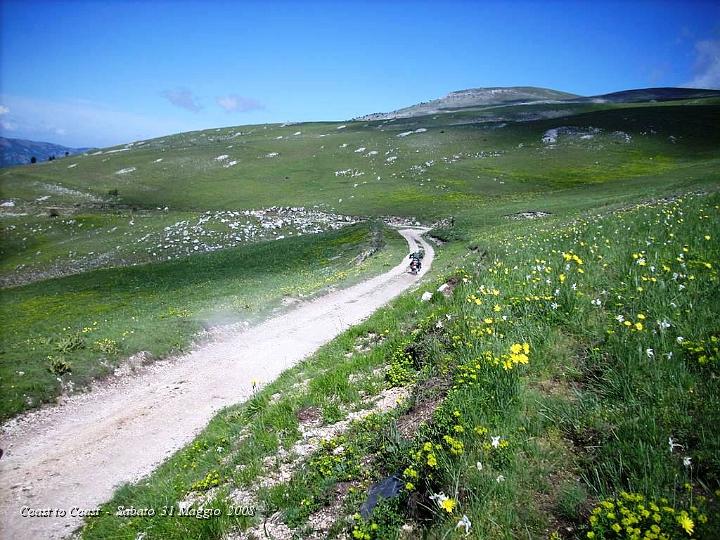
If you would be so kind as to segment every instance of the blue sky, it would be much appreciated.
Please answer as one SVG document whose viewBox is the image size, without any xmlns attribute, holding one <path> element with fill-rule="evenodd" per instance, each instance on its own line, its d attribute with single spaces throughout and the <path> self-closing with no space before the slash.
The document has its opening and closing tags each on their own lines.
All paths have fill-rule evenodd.
<svg viewBox="0 0 720 540">
<path fill-rule="evenodd" d="M 720 3 L 692 1 L 561 2 L 557 1 L 455 2 L 365 1 L 170 2 L 1 0 L 0 5 L 0 129 L 4 136 L 50 141 L 71 146 L 105 146 L 187 130 L 254 123 L 319 120 L 342 120 L 370 112 L 390 110 L 441 96 L 453 90 L 486 86 L 540 86 L 586 95 L 651 86 L 687 86 L 720 88 Z"/>
</svg>

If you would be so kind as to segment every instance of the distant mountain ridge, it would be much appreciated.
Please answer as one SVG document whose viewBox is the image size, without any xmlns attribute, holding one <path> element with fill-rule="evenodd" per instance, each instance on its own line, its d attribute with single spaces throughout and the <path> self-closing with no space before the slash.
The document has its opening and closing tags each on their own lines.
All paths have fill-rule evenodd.
<svg viewBox="0 0 720 540">
<path fill-rule="evenodd" d="M 602 100 L 608 102 L 622 102 L 627 103 L 653 101 L 667 101 L 685 99 L 696 99 L 703 98 L 720 97 L 720 90 L 668 87 L 661 87 L 657 88 L 635 89 L 615 92 L 592 97 L 586 99 L 597 100 Z"/>
<path fill-rule="evenodd" d="M 81 153 L 90 148 L 72 148 L 52 143 L 10 138 L 0 137 L 0 167 L 6 167 L 16 165 L 31 163 L 32 156 L 38 161 L 46 161 L 53 156 L 57 158 L 64 157 L 66 152 L 70 155 Z"/>
<path fill-rule="evenodd" d="M 546 103 L 569 103 L 596 102 L 627 103 L 720 97 L 720 90 L 680 88 L 653 88 L 629 90 L 587 97 L 545 88 L 533 87 L 490 87 L 486 88 L 474 88 L 451 92 L 443 97 L 385 113 L 373 113 L 356 118 L 355 120 L 369 121 L 411 117 L 450 112 L 458 110 L 479 107 L 519 104 Z"/>
</svg>

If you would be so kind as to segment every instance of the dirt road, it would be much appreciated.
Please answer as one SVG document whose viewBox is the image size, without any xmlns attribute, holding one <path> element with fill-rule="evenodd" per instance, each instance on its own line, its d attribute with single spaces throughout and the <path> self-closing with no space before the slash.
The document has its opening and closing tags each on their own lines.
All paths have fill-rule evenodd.
<svg viewBox="0 0 720 540">
<path fill-rule="evenodd" d="M 346 329 L 369 316 L 372 312 L 409 287 L 430 267 L 434 254 L 432 247 L 420 237 L 421 230 L 400 230 L 413 252 L 421 244 L 426 252 L 423 269 L 417 277 L 407 273 L 408 258 L 388 272 L 349 288 L 325 295 L 229 338 L 198 348 L 184 357 L 149 368 L 137 377 L 127 378 L 112 386 L 73 397 L 61 405 L 40 410 L 3 426 L 0 443 L 6 454 L 0 459 L 0 538 L 37 540 L 62 538 L 70 534 L 83 521 L 73 509 L 89 510 L 108 500 L 118 485 L 147 475 L 166 458 L 194 438 L 221 408 L 244 401 L 252 394 L 252 381 L 267 383 Z M 23 517 L 24 512 L 53 509 L 49 517 Z M 64 517 L 57 516 L 56 508 L 68 512 Z"/>
</svg>

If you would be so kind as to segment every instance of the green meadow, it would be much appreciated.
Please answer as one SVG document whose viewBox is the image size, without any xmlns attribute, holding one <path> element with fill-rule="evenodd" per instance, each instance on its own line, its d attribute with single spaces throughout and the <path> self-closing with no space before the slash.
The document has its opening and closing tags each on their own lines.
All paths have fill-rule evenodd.
<svg viewBox="0 0 720 540">
<path fill-rule="evenodd" d="M 203 433 L 143 481 L 121 487 L 99 518 L 90 518 L 81 532 L 84 538 L 154 538 L 311 537 L 374 539 L 405 538 L 717 538 L 720 488 L 718 282 L 720 106 L 715 98 L 672 102 L 505 105 L 395 120 L 244 126 L 180 134 L 0 172 L 1 197 L 15 204 L 2 214 L 0 386 L 4 395 L 1 414 L 5 419 L 104 377 L 141 350 L 158 359 L 185 350 L 204 329 L 216 324 L 260 321 L 282 306 L 282 299 L 305 297 L 379 273 L 399 262 L 407 246 L 381 219 L 393 215 L 432 226 L 438 258 L 419 290 L 408 292 L 346 332 L 243 403 L 220 412 Z M 194 509 L 194 514 L 128 518 L 113 515 L 117 506 Z M 370 490 L 390 478 L 393 494 L 360 513 Z M 423 291 L 434 292 L 429 302 L 419 300 Z M 221 513 L 203 519 L 202 509 Z"/>
<path fill-rule="evenodd" d="M 119 506 L 180 508 L 190 500 L 196 509 L 215 509 L 222 515 L 205 520 L 181 516 L 118 518 L 111 515 L 90 520 L 83 533 L 86 538 L 132 538 L 143 532 L 152 538 L 221 538 L 231 532 L 253 535 L 291 533 L 303 539 L 317 533 L 318 516 L 332 515 L 331 525 L 321 530 L 320 536 L 362 538 L 465 537 L 466 528 L 473 538 L 715 538 L 720 530 L 717 517 L 720 476 L 718 424 L 718 370 L 720 338 L 717 332 L 718 244 L 720 198 L 715 194 L 646 202 L 566 220 L 534 222 L 469 238 L 472 248 L 457 269 L 441 270 L 421 290 L 404 296 L 344 334 L 241 405 L 222 411 L 193 444 L 180 451 L 144 482 L 123 487 L 104 508 L 111 514 Z M 321 425 L 333 426 L 352 415 L 357 419 L 326 438 L 302 459 L 292 452 L 303 442 L 310 412 Z M 380 501 L 368 519 L 359 510 L 372 486 L 394 475 L 400 487 L 395 497 Z M 400 389 L 399 400 L 386 410 L 370 411 L 369 397 Z M 455 287 L 448 297 L 436 292 L 429 303 L 420 302 L 420 293 L 447 282 Z M 289 479 L 276 478 L 277 467 L 288 467 Z M 236 508 L 251 509 L 255 516 L 233 515 Z"/>
</svg>

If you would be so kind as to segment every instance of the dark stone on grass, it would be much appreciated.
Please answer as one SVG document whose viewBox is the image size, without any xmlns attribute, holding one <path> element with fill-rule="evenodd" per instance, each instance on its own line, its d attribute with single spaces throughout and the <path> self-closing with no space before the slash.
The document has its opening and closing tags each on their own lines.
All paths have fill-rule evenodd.
<svg viewBox="0 0 720 540">
<path fill-rule="evenodd" d="M 389 499 L 396 497 L 400 492 L 403 486 L 403 482 L 397 474 L 384 479 L 370 487 L 367 498 L 360 508 L 360 514 L 364 519 L 368 519 L 372 514 L 373 510 L 378 503 L 380 498 Z"/>
</svg>

